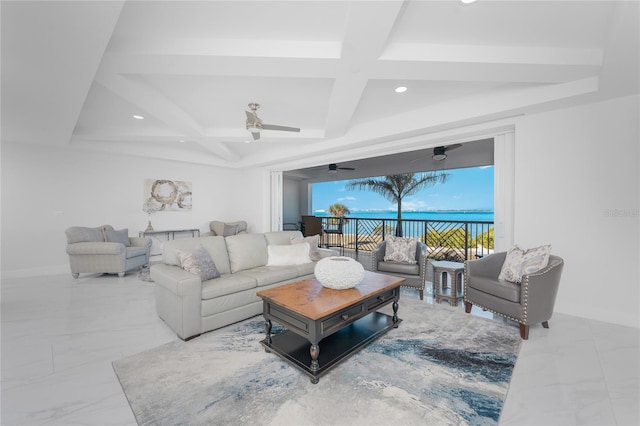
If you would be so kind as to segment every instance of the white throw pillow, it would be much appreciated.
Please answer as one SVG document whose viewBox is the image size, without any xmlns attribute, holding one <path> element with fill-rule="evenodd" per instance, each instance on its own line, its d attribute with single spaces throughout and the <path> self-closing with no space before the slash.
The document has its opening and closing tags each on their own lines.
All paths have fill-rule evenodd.
<svg viewBox="0 0 640 426">
<path fill-rule="evenodd" d="M 386 239 L 384 261 L 392 261 L 413 264 L 417 263 L 415 256 L 418 241 L 417 238 L 408 238 L 389 236 Z"/>
<path fill-rule="evenodd" d="M 309 255 L 310 249 L 310 245 L 305 242 L 300 244 L 282 245 L 270 245 L 267 247 L 268 251 L 268 259 L 267 266 L 273 266 L 296 265 L 308 263 L 312 262 Z"/>
<path fill-rule="evenodd" d="M 308 243 L 310 247 L 309 257 L 313 261 L 319 261 L 322 257 L 318 249 L 319 241 L 319 236 L 317 233 L 316 235 L 307 237 L 300 238 L 296 237 L 291 237 L 290 241 L 292 245 L 293 244 L 297 244 Z"/>
<path fill-rule="evenodd" d="M 516 245 L 508 251 L 500 273 L 498 278 L 504 280 L 512 282 L 520 283 L 523 275 L 535 272 L 543 268 L 548 265 L 551 248 L 550 244 L 526 250 L 522 250 Z"/>
</svg>

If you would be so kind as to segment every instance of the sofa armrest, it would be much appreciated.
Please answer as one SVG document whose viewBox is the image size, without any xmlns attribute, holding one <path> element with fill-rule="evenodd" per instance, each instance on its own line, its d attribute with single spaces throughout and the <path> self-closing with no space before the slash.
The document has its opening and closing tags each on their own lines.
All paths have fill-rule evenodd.
<svg viewBox="0 0 640 426">
<path fill-rule="evenodd" d="M 129 237 L 130 244 L 131 246 L 142 247 L 151 247 L 153 241 L 149 238 L 141 237 Z"/>
<path fill-rule="evenodd" d="M 68 244 L 66 249 L 67 254 L 72 255 L 122 255 L 126 252 L 126 248 L 124 244 L 113 242 L 80 242 L 78 243 Z"/>
<path fill-rule="evenodd" d="M 188 272 L 178 266 L 162 264 L 153 264 L 150 269 L 150 276 L 152 280 L 172 293 L 181 297 L 183 296 L 196 295 L 200 300 L 201 296 L 202 281 L 198 275 Z"/>
</svg>

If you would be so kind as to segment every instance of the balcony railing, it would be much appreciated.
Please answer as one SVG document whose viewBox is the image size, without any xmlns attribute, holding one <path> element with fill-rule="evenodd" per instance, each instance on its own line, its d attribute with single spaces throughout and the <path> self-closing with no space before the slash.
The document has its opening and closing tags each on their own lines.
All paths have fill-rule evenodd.
<svg viewBox="0 0 640 426">
<path fill-rule="evenodd" d="M 428 257 L 440 260 L 463 261 L 469 259 L 474 259 L 492 253 L 494 248 L 493 233 L 493 221 L 443 221 L 407 219 L 402 219 L 402 225 L 403 237 L 418 237 L 420 241 L 427 245 Z M 395 235 L 397 219 L 381 218 L 366 218 L 348 217 L 344 219 L 342 231 L 342 242 L 346 250 L 363 251 L 373 251 L 378 244 L 390 235 Z M 339 222 L 339 217 L 323 217 L 322 221 L 323 229 L 335 228 Z M 341 239 L 337 236 L 328 234 L 323 236 L 322 245 L 336 246 Z"/>
</svg>

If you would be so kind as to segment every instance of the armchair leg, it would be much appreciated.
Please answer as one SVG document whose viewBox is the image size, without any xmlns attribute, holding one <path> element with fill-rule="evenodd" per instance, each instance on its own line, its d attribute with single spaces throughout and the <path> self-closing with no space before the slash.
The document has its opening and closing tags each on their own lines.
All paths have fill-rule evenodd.
<svg viewBox="0 0 640 426">
<path fill-rule="evenodd" d="M 548 321 L 544 321 L 543 323 L 542 321 L 542 326 L 547 329 L 549 328 L 549 326 Z"/>
<path fill-rule="evenodd" d="M 529 328 L 530 327 L 529 325 L 519 324 L 521 338 L 524 340 L 528 340 Z"/>
<path fill-rule="evenodd" d="M 74 279 L 78 279 L 79 275 L 79 273 L 72 273 L 72 275 Z"/>
<path fill-rule="evenodd" d="M 119 272 L 118 275 L 121 279 L 123 277 L 125 276 L 125 272 Z"/>
<path fill-rule="evenodd" d="M 465 300 L 465 311 L 466 313 L 470 313 L 472 309 L 473 304 Z"/>
<path fill-rule="evenodd" d="M 421 301 L 424 300 L 424 292 L 421 288 L 419 291 L 419 297 Z"/>
</svg>

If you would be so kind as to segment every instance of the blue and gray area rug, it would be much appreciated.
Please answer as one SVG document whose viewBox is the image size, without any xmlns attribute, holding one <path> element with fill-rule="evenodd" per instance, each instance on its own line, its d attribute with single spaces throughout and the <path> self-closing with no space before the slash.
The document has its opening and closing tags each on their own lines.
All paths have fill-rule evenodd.
<svg viewBox="0 0 640 426">
<path fill-rule="evenodd" d="M 426 424 L 451 425 L 497 425 L 521 343 L 518 328 L 513 325 L 465 314 L 463 309 L 419 301 L 414 293 L 403 293 L 400 302 L 399 316 L 403 320 L 398 329 L 394 329 L 320 378 L 319 383 L 314 385 L 307 376 L 273 354 L 266 353 L 259 343 L 264 337 L 263 317 L 256 317 L 201 336 L 188 342 L 174 341 L 154 349 L 114 362 L 113 366 L 137 420 L 142 425 L 344 425 L 422 425 Z"/>
</svg>

